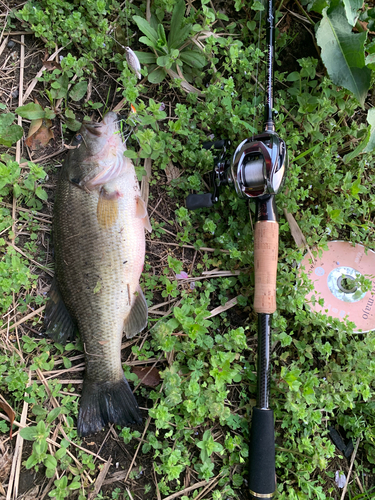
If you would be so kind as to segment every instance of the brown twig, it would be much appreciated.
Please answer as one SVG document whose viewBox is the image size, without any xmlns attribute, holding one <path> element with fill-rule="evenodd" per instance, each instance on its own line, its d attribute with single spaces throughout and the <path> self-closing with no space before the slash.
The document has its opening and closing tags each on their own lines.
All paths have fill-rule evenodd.
<svg viewBox="0 0 375 500">
<path fill-rule="evenodd" d="M 20 434 L 18 433 L 15 447 L 12 464 L 7 493 L 6 500 L 10 500 L 11 498 L 16 499 L 18 498 L 18 491 L 20 472 L 22 457 L 23 441 L 24 441 Z M 21 417 L 20 425 L 24 427 L 26 426 L 26 420 L 28 409 L 28 402 L 24 401 Z M 29 370 L 27 388 L 30 384 L 31 380 L 31 371 Z"/>
<path fill-rule="evenodd" d="M 360 441 L 360 436 L 357 440 L 354 451 L 353 452 L 351 458 L 349 470 L 345 485 L 341 496 L 340 500 L 344 500 L 347 489 L 347 488 L 351 474 L 354 462 L 356 456 Z"/>
<path fill-rule="evenodd" d="M 44 305 L 39 308 L 31 313 L 30 313 L 20 320 L 9 327 L 9 330 L 11 330 L 27 321 L 43 311 L 45 311 L 44 310 L 46 306 Z M 2 329 L 4 330 L 0 330 L 0 334 L 6 333 L 8 329 Z"/>
<path fill-rule="evenodd" d="M 194 490 L 203 486 L 206 486 L 217 479 L 216 478 L 215 476 L 208 484 L 206 480 L 198 482 L 193 485 L 188 487 L 165 498 L 162 500 L 172 500 L 179 497 L 179 496 L 186 495 L 186 493 L 190 492 Z"/>
<path fill-rule="evenodd" d="M 108 461 L 103 465 L 101 470 L 94 484 L 95 484 L 94 490 L 88 495 L 88 500 L 95 499 L 98 494 L 107 475 L 107 474 L 112 462 L 112 457 L 110 457 Z"/>
<path fill-rule="evenodd" d="M 151 417 L 149 417 L 146 422 L 146 424 L 143 433 L 141 437 L 141 441 L 139 443 L 133 458 L 126 475 L 124 481 L 125 482 L 126 482 L 128 478 L 134 464 L 140 448 L 144 437 L 151 421 Z"/>
</svg>

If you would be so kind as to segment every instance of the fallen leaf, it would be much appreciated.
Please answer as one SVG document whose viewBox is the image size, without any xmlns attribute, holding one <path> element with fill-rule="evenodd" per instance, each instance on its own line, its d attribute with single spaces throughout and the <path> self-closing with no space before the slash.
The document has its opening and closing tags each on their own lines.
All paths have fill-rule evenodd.
<svg viewBox="0 0 375 500">
<path fill-rule="evenodd" d="M 135 366 L 132 371 L 137 375 L 143 385 L 149 386 L 152 387 L 156 387 L 160 382 L 160 377 L 158 369 L 156 367 L 152 368 L 147 367 Z"/>
<path fill-rule="evenodd" d="M 39 495 L 38 496 L 39 490 L 39 486 L 36 486 L 31 489 L 22 497 L 23 499 L 24 500 L 35 500 Z"/>
<path fill-rule="evenodd" d="M 46 57 L 45 60 L 42 61 L 43 66 L 48 70 L 51 71 L 55 69 L 63 70 L 60 64 L 58 62 L 54 61 L 48 61 Z"/>
<path fill-rule="evenodd" d="M 178 66 L 177 67 L 178 74 L 171 69 L 166 70 L 169 75 L 174 79 L 181 79 L 181 88 L 187 92 L 192 92 L 198 94 L 199 96 L 203 96 L 203 93 L 198 89 L 193 86 L 187 82 Z"/>
<path fill-rule="evenodd" d="M 168 184 L 172 181 L 171 180 L 179 178 L 180 174 L 180 170 L 171 162 L 169 162 L 165 169 L 165 171 L 167 178 L 167 182 Z"/>
<path fill-rule="evenodd" d="M 12 427 L 15 417 L 15 413 L 11 407 L 5 400 L 1 395 L 0 407 L 7 415 L 10 421 L 10 438 L 12 438 Z"/>
<path fill-rule="evenodd" d="M 46 147 L 49 141 L 54 138 L 54 134 L 51 129 L 52 125 L 52 121 L 47 119 L 38 119 L 33 121 L 30 126 L 29 135 L 25 142 L 28 147 L 32 150 L 38 150 Z M 31 134 L 33 126 L 33 122 L 40 122 L 38 121 L 42 121 L 42 124 L 36 123 L 34 126 L 36 130 Z"/>
<path fill-rule="evenodd" d="M 43 123 L 43 119 L 41 118 L 37 118 L 39 119 L 32 120 L 30 126 L 26 142 L 26 143 L 30 148 L 30 146 L 31 145 L 27 144 L 27 140 L 33 136 L 39 129 L 42 125 Z"/>
<path fill-rule="evenodd" d="M 8 448 L 7 448 L 2 452 L 0 452 L 0 484 L 6 482 L 8 478 L 10 471 L 13 458 L 13 455 L 8 452 Z M 2 491 L 1 494 L 3 494 Z"/>
</svg>

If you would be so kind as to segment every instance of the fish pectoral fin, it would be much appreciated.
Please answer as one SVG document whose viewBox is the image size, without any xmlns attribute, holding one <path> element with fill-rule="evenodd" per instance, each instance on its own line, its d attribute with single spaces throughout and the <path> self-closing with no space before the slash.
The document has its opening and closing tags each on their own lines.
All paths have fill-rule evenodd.
<svg viewBox="0 0 375 500">
<path fill-rule="evenodd" d="M 144 295 L 139 285 L 135 296 L 132 300 L 132 306 L 129 314 L 124 322 L 124 331 L 127 338 L 131 338 L 141 331 L 147 326 L 148 314 L 148 308 L 146 300 Z"/>
<path fill-rule="evenodd" d="M 146 204 L 143 199 L 139 196 L 137 196 L 136 205 L 136 217 L 142 219 L 143 224 L 145 228 L 148 232 L 152 232 L 152 229 L 148 215 Z"/>
<path fill-rule="evenodd" d="M 121 196 L 116 193 L 117 192 L 107 193 L 103 187 L 99 194 L 99 198 L 97 208 L 97 218 L 99 225 L 103 229 L 108 229 L 112 227 L 115 223 L 118 217 L 119 212 L 118 203 L 118 198 Z"/>
<path fill-rule="evenodd" d="M 76 328 L 74 323 L 63 301 L 61 293 L 58 286 L 56 278 L 54 278 L 51 285 L 48 295 L 49 299 L 47 302 L 45 312 L 44 325 L 46 328 L 46 334 L 58 343 L 64 344 L 69 340 L 73 340 Z"/>
</svg>

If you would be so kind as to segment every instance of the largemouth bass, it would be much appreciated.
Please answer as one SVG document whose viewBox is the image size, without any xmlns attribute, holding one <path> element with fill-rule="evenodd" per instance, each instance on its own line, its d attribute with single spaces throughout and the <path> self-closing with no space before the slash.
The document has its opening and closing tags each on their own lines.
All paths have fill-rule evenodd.
<svg viewBox="0 0 375 500">
<path fill-rule="evenodd" d="M 53 231 L 56 277 L 50 291 L 50 299 L 47 303 L 46 316 L 47 333 L 58 342 L 63 343 L 72 336 L 77 326 L 83 342 L 85 361 L 85 372 L 77 426 L 78 435 L 85 436 L 97 432 L 110 422 L 124 426 L 141 422 L 139 408 L 123 372 L 121 361 L 121 344 L 123 331 L 129 339 L 146 327 L 148 314 L 146 301 L 139 284 L 145 256 L 145 229 L 151 230 L 145 203 L 140 196 L 139 185 L 132 162 L 122 154 L 126 149 L 116 125 L 116 114 L 111 112 L 106 115 L 101 123 L 84 124 L 72 143 L 77 147 L 70 150 L 61 172 L 56 191 L 54 209 Z"/>
</svg>

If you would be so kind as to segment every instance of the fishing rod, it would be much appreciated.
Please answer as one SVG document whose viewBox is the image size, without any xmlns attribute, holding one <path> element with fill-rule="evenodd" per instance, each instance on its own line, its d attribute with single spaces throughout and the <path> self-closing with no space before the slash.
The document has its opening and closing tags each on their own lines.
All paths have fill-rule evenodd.
<svg viewBox="0 0 375 500">
<path fill-rule="evenodd" d="M 214 166 L 213 176 L 214 193 L 192 194 L 187 197 L 186 203 L 187 209 L 208 208 L 218 201 L 220 187 L 224 185 L 234 185 L 237 195 L 242 198 L 248 198 L 256 201 L 256 219 L 254 235 L 254 271 L 255 277 L 254 310 L 258 315 L 257 384 L 257 401 L 252 413 L 250 434 L 248 488 L 252 498 L 272 498 L 276 490 L 274 420 L 273 411 L 270 406 L 271 340 L 271 329 L 272 315 L 276 310 L 276 285 L 279 229 L 275 196 L 280 190 L 284 181 L 288 164 L 288 157 L 285 142 L 277 135 L 273 118 L 273 74 L 275 38 L 275 14 L 273 0 L 269 0 L 266 20 L 267 38 L 267 77 L 265 101 L 264 132 L 249 139 L 245 139 L 236 149 L 232 159 L 228 159 L 227 151 L 228 141 L 220 141 L 204 144 L 205 149 L 221 149 L 221 153 Z"/>
</svg>

